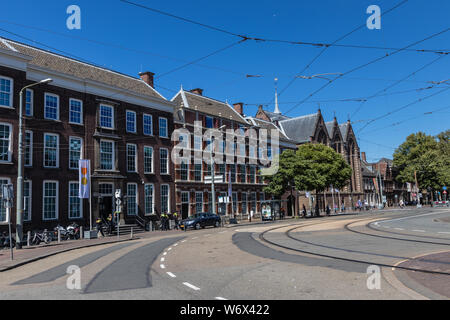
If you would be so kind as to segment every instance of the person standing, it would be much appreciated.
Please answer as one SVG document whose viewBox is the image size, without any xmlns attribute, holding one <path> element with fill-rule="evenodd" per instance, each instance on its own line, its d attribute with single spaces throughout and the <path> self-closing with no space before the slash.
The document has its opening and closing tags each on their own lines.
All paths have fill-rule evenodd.
<svg viewBox="0 0 450 320">
<path fill-rule="evenodd" d="M 327 203 L 326 210 L 326 215 L 329 216 L 330 215 L 330 211 L 331 211 L 329 206 Z"/>
<path fill-rule="evenodd" d="M 178 230 L 179 230 L 178 221 L 178 216 L 177 212 L 174 212 L 173 215 L 174 220 L 175 224 L 174 228 Z"/>
<path fill-rule="evenodd" d="M 305 205 L 306 204 L 303 204 L 302 213 L 303 213 L 303 217 L 306 218 L 307 211 Z"/>
<path fill-rule="evenodd" d="M 99 217 L 96 221 L 97 232 L 100 232 L 103 238 L 104 236 L 105 238 L 105 235 L 103 231 L 103 223 L 101 218 Z"/>
</svg>

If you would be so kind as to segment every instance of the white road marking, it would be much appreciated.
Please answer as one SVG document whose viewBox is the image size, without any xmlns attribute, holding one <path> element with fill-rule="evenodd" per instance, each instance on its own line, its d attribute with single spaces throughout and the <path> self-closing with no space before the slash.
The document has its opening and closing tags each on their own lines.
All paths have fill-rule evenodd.
<svg viewBox="0 0 450 320">
<path fill-rule="evenodd" d="M 188 240 L 182 240 L 181 242 L 183 243 L 187 241 Z"/>
<path fill-rule="evenodd" d="M 171 247 L 167 249 L 169 250 L 168 251 L 172 250 L 172 247 Z"/>
<path fill-rule="evenodd" d="M 218 233 L 224 233 L 228 231 L 222 231 Z"/>
<path fill-rule="evenodd" d="M 175 244 L 173 245 L 176 246 L 179 244 L 177 243 Z"/>
<path fill-rule="evenodd" d="M 167 272 L 168 275 L 173 278 L 177 278 L 176 277 L 173 273 L 169 272 Z"/>
<path fill-rule="evenodd" d="M 402 228 L 393 228 L 396 230 L 405 230 Z"/>
<path fill-rule="evenodd" d="M 162 262 L 166 261 L 165 260 L 164 256 L 163 259 L 162 257 L 160 261 Z"/>
<path fill-rule="evenodd" d="M 161 269 L 165 269 L 165 265 L 162 264 L 160 265 Z"/>
<path fill-rule="evenodd" d="M 193 239 L 198 239 L 198 237 L 194 237 L 191 239 L 195 240 Z"/>
<path fill-rule="evenodd" d="M 221 300 L 228 300 L 222 297 L 217 297 L 214 299 Z"/>
<path fill-rule="evenodd" d="M 437 232 L 440 234 L 450 234 L 450 232 Z"/>
<path fill-rule="evenodd" d="M 167 252 L 164 252 L 163 254 L 164 256 L 167 255 Z"/>
<path fill-rule="evenodd" d="M 424 230 L 411 230 L 414 232 L 427 232 Z"/>
<path fill-rule="evenodd" d="M 201 289 L 187 282 L 183 282 L 184 285 L 192 289 L 197 291 Z"/>
</svg>

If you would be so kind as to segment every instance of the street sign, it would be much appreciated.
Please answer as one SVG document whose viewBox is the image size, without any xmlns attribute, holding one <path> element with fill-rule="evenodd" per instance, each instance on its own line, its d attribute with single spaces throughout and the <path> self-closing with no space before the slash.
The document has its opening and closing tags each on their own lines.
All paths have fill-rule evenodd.
<svg viewBox="0 0 450 320">
<path fill-rule="evenodd" d="M 214 179 L 214 183 L 223 183 L 223 175 L 215 175 Z M 205 176 L 205 179 L 204 180 L 205 184 L 211 184 L 212 182 L 212 176 Z"/>
</svg>

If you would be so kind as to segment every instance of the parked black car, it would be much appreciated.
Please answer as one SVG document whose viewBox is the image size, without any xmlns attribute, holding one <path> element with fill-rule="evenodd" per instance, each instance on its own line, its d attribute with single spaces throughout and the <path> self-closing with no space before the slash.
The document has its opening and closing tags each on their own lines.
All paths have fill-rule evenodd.
<svg viewBox="0 0 450 320">
<path fill-rule="evenodd" d="M 207 226 L 219 227 L 221 224 L 221 219 L 218 215 L 210 213 L 199 213 L 192 216 L 187 219 L 182 220 L 180 223 L 180 227 L 183 231 L 186 227 L 186 229 L 191 228 L 197 229 L 204 228 Z"/>
</svg>

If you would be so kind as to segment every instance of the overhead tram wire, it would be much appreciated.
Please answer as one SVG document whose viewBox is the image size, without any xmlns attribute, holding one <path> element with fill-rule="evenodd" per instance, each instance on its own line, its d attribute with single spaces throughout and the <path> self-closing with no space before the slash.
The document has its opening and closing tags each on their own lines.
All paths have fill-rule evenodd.
<svg viewBox="0 0 450 320">
<path fill-rule="evenodd" d="M 365 67 L 372 64 L 403 51 L 408 48 L 433 38 L 449 31 L 450 27 L 445 29 L 423 39 L 415 42 L 409 45 L 395 51 L 387 54 L 383 56 L 370 61 L 364 64 L 358 66 L 339 75 L 335 79 L 329 81 L 318 89 L 309 95 L 303 100 L 287 111 L 286 114 L 289 113 L 299 106 L 305 102 L 311 97 L 321 91 L 335 81 L 347 75 Z"/>
<path fill-rule="evenodd" d="M 450 106 L 446 106 L 446 107 L 441 108 L 430 111 L 424 112 L 419 115 L 402 120 L 403 121 L 396 122 L 386 126 L 374 129 L 374 130 L 365 133 L 367 134 L 380 131 L 381 130 L 388 128 L 397 126 L 405 122 L 406 122 L 423 117 L 424 116 L 429 115 L 434 113 L 438 113 L 438 112 L 443 110 L 450 109 Z"/>
<path fill-rule="evenodd" d="M 368 98 L 371 98 L 376 97 L 390 89 L 395 86 L 406 80 L 417 73 L 428 67 L 438 61 L 444 57 L 446 57 L 444 55 L 440 55 L 435 59 L 428 63 L 422 66 L 418 69 L 409 74 L 402 79 L 401 79 L 379 91 L 373 95 Z M 359 111 L 363 106 L 367 100 L 361 103 L 357 110 L 352 114 L 350 118 L 352 118 L 355 114 L 359 112 Z"/>
<path fill-rule="evenodd" d="M 340 37 L 333 42 L 329 45 L 325 47 L 297 74 L 297 76 L 302 74 L 330 47 L 334 45 L 338 42 L 342 40 L 347 37 L 353 33 L 366 26 L 366 24 L 362 24 L 351 31 Z M 404 0 L 399 3 L 381 14 L 380 17 L 396 9 L 407 2 L 408 2 L 408 0 Z M 294 77 L 278 94 L 278 96 L 281 96 L 297 79 L 297 77 Z M 271 102 L 273 102 L 274 98 L 272 98 Z"/>
<path fill-rule="evenodd" d="M 387 117 L 399 111 L 409 107 L 412 105 L 416 104 L 430 98 L 442 93 L 443 93 L 450 89 L 450 86 L 445 88 L 444 89 L 429 95 L 423 98 L 420 98 L 412 102 L 400 107 L 395 109 L 375 118 L 368 121 L 362 128 L 358 130 L 357 134 L 358 134 L 362 131 L 369 125 L 374 122 Z"/>
<path fill-rule="evenodd" d="M 236 33 L 228 30 L 207 24 L 173 14 L 138 3 L 126 0 L 120 0 L 120 1 L 158 14 L 167 16 L 185 22 L 197 25 L 201 27 L 233 36 L 238 37 L 244 40 L 252 40 L 258 42 L 266 42 L 283 43 L 295 45 L 303 45 L 317 47 L 331 47 L 333 46 L 338 47 L 357 48 L 366 49 L 389 50 L 397 50 L 398 48 L 362 45 L 346 44 L 335 44 L 358 29 L 366 26 L 365 23 L 332 43 L 307 42 L 303 41 L 272 39 L 261 37 L 256 37 L 248 35 Z M 409 51 L 424 53 L 450 54 L 450 50 L 446 50 L 440 49 L 441 50 L 421 49 L 406 49 Z M 403 0 L 403 1 L 381 14 L 380 17 L 390 12 L 408 1 L 409 0 Z"/>
<path fill-rule="evenodd" d="M 187 63 L 180 66 L 176 68 L 162 74 L 154 78 L 158 79 L 162 77 L 184 68 L 191 65 L 203 60 L 207 58 L 217 54 L 228 49 L 244 42 L 248 40 L 244 39 L 243 39 L 226 46 L 211 53 L 207 55 Z"/>
</svg>

